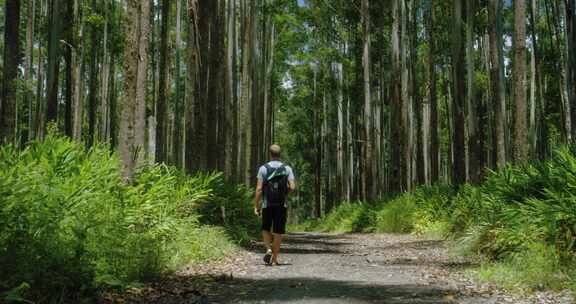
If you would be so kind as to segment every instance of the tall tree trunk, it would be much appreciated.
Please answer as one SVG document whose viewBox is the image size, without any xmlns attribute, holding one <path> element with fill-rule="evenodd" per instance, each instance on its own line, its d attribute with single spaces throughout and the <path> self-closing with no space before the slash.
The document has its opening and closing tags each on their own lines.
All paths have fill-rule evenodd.
<svg viewBox="0 0 576 304">
<path fill-rule="evenodd" d="M 410 38 L 408 25 L 408 21 L 410 13 L 410 7 L 413 1 L 401 1 L 400 5 L 401 39 L 401 84 L 402 112 L 401 116 L 403 121 L 401 131 L 402 129 L 403 153 L 404 170 L 402 177 L 402 181 L 405 185 L 404 189 L 408 191 L 412 189 L 413 150 L 413 140 L 412 115 L 413 111 L 412 86 L 410 76 L 410 66 L 411 57 Z"/>
<path fill-rule="evenodd" d="M 107 1 L 104 1 L 104 26 L 102 44 L 103 46 L 102 51 L 101 78 L 100 101 L 100 124 L 99 137 L 101 142 L 107 143 L 109 139 L 110 109 L 109 103 L 110 95 L 109 89 L 110 67 L 111 56 L 110 55 L 110 47 L 108 42 L 109 28 L 109 5 Z"/>
<path fill-rule="evenodd" d="M 463 0 L 453 0 L 454 9 L 452 18 L 454 23 L 452 37 L 452 57 L 453 107 L 454 135 L 452 139 L 454 150 L 454 155 L 452 181 L 455 185 L 460 185 L 466 182 L 465 138 L 464 134 L 465 126 L 465 118 L 464 111 L 466 95 L 465 94 L 465 78 L 461 76 L 465 74 L 465 55 L 463 39 L 464 34 L 463 23 Z"/>
<path fill-rule="evenodd" d="M 314 147 L 315 145 L 314 154 L 314 195 L 313 218 L 320 218 L 322 214 L 322 198 L 321 194 L 322 190 L 322 152 L 321 137 L 320 108 L 321 104 L 318 102 L 317 91 L 317 67 L 313 65 L 313 110 L 313 127 Z"/>
<path fill-rule="evenodd" d="M 64 20 L 64 31 L 65 29 L 64 37 L 66 41 L 65 44 L 64 58 L 65 64 L 65 100 L 64 129 L 67 136 L 71 138 L 73 134 L 72 118 L 74 86 L 73 71 L 73 63 L 72 58 L 74 50 L 74 24 L 76 21 L 74 18 L 74 1 L 66 1 L 66 12 Z"/>
<path fill-rule="evenodd" d="M 514 0 L 514 42 L 513 46 L 514 50 L 514 97 L 516 109 L 515 110 L 515 119 L 514 156 L 514 160 L 518 162 L 523 162 L 528 160 L 529 148 L 527 134 L 527 117 L 526 94 L 526 7 L 525 0 Z"/>
<path fill-rule="evenodd" d="M 91 45 L 92 47 L 90 55 L 89 74 L 89 84 L 88 107 L 88 137 L 87 144 L 90 148 L 93 144 L 96 136 L 97 124 L 97 108 L 98 72 L 97 59 L 99 42 L 96 25 L 92 25 L 90 32 Z M 96 12 L 96 0 L 92 0 L 92 9 Z M 131 46 L 136 47 L 136 44 Z"/>
<path fill-rule="evenodd" d="M 197 170 L 197 158 L 195 126 L 196 124 L 196 116 L 195 116 L 197 104 L 196 95 L 198 76 L 198 67 L 200 63 L 198 32 L 198 0 L 188 0 L 188 55 L 189 55 L 187 72 L 187 82 L 186 113 L 186 134 L 185 138 L 186 144 L 186 149 L 185 158 L 186 168 L 189 173 L 193 172 Z"/>
<path fill-rule="evenodd" d="M 110 76 L 111 81 L 110 86 L 110 93 L 109 116 L 110 122 L 109 124 L 110 146 L 113 150 L 117 147 L 118 143 L 118 128 L 117 124 L 118 120 L 118 93 L 117 84 L 118 82 L 116 72 L 116 61 L 115 56 L 111 56 L 110 69 Z"/>
<path fill-rule="evenodd" d="M 156 161 L 160 163 L 165 162 L 167 157 L 166 152 L 167 145 L 166 136 L 167 125 L 166 120 L 167 116 L 168 82 L 169 63 L 168 56 L 168 37 L 171 0 L 163 0 L 161 6 L 161 24 L 160 45 L 159 74 L 160 72 L 159 83 L 159 93 L 156 105 L 157 122 L 156 135 Z"/>
<path fill-rule="evenodd" d="M 2 98 L 0 106 L 0 128 L 0 144 L 16 144 L 17 119 L 16 80 L 18 76 L 18 67 L 21 59 L 20 52 L 20 40 L 19 36 L 20 24 L 20 13 L 21 5 L 19 0 L 6 0 L 5 7 L 5 15 L 4 51 L 3 62 L 4 62 L 2 92 Z"/>
<path fill-rule="evenodd" d="M 337 136 L 336 140 L 337 144 L 336 151 L 337 151 L 336 172 L 336 178 L 337 196 L 339 202 L 345 199 L 346 188 L 345 177 L 345 151 L 344 134 L 345 130 L 344 115 L 344 103 L 343 63 L 336 63 L 334 66 L 334 71 L 337 88 L 337 95 L 336 99 L 337 103 Z"/>
<path fill-rule="evenodd" d="M 24 76 L 25 87 L 24 98 L 24 102 L 28 107 L 28 133 L 27 140 L 30 141 L 35 138 L 34 111 L 34 99 L 32 78 L 33 70 L 34 38 L 35 30 L 36 0 L 29 0 L 28 5 L 26 32 L 26 48 L 25 53 Z"/>
<path fill-rule="evenodd" d="M 83 39 L 83 24 L 80 13 L 81 11 L 81 0 L 74 0 L 74 20 L 73 35 L 74 35 L 72 44 L 73 46 L 72 50 L 73 80 L 73 112 L 74 110 L 73 119 L 73 139 L 80 142 L 82 138 L 82 130 L 84 113 L 84 109 L 82 89 L 82 69 L 83 65 L 82 61 L 83 53 L 83 49 L 81 46 Z"/>
<path fill-rule="evenodd" d="M 39 40 L 38 55 L 38 65 L 37 85 L 36 89 L 37 91 L 36 96 L 37 100 L 36 105 L 36 118 L 35 116 L 36 136 L 37 138 L 42 140 L 45 135 L 45 129 L 46 125 L 45 121 L 46 115 L 46 103 L 44 99 L 45 85 L 45 76 L 44 61 L 45 63 L 44 55 L 42 51 L 43 47 L 42 39 Z M 48 16 L 48 9 L 47 0 L 40 0 L 40 12 L 41 16 Z"/>
<path fill-rule="evenodd" d="M 362 198 L 366 201 L 371 201 L 375 196 L 372 183 L 373 179 L 372 175 L 373 171 L 373 161 L 372 143 L 373 139 L 372 132 L 372 120 L 373 122 L 372 108 L 370 74 L 370 67 L 371 63 L 370 58 L 370 13 L 369 0 L 362 0 L 361 6 L 362 32 L 362 56 L 363 78 L 363 98 L 364 96 L 363 107 L 364 112 L 363 114 L 364 120 L 363 124 L 364 130 L 363 129 L 364 134 L 362 170 L 363 171 L 362 180 Z"/>
<path fill-rule="evenodd" d="M 544 98 L 543 97 L 543 88 L 541 74 L 541 56 L 540 45 L 537 39 L 539 14 L 538 0 L 531 0 L 532 8 L 531 13 L 532 33 L 531 31 L 532 39 L 532 45 L 534 62 L 535 100 L 535 116 L 538 116 L 535 119 L 533 134 L 535 143 L 535 151 L 538 159 L 543 160 L 547 154 L 548 148 L 548 138 L 547 134 L 548 127 L 546 121 L 547 112 Z"/>
<path fill-rule="evenodd" d="M 568 89 L 569 95 L 569 103 L 572 110 L 571 113 L 571 126 L 572 140 L 576 140 L 576 3 L 572 0 L 565 0 L 565 10 L 566 42 L 568 54 L 567 75 L 567 82 L 569 85 Z"/>
<path fill-rule="evenodd" d="M 50 20 L 50 29 L 48 45 L 48 56 L 47 79 L 47 97 L 46 120 L 49 122 L 57 122 L 58 114 L 58 94 L 60 67 L 59 69 L 60 53 L 60 43 L 62 28 L 61 29 L 62 15 L 60 12 L 62 9 L 62 5 L 61 0 L 50 0 L 49 12 Z"/>
<path fill-rule="evenodd" d="M 182 139 L 183 135 L 182 128 L 183 128 L 182 121 L 182 97 L 181 68 L 181 25 L 182 0 L 176 0 L 176 24 L 175 63 L 175 90 L 176 90 L 174 106 L 174 114 L 173 143 L 173 156 L 174 164 L 179 168 L 183 168 L 183 158 Z"/>
<path fill-rule="evenodd" d="M 242 73 L 241 96 L 240 108 L 241 114 L 240 120 L 243 124 L 240 128 L 241 132 L 240 173 L 243 174 L 243 180 L 246 185 L 251 184 L 252 178 L 250 174 L 251 156 L 252 134 L 252 102 L 250 70 L 251 58 L 251 45 L 252 37 L 251 25 L 252 21 L 251 14 L 251 6 L 244 1 L 244 7 L 243 26 L 244 32 L 243 36 L 242 59 Z"/>
<path fill-rule="evenodd" d="M 490 44 L 490 75 L 492 91 L 492 106 L 494 107 L 495 133 L 495 138 L 494 138 L 496 154 L 496 163 L 499 168 L 506 163 L 506 138 L 505 134 L 507 126 L 506 119 L 506 105 L 504 93 L 504 82 L 501 63 L 502 61 L 502 56 L 501 17 L 501 0 L 489 0 L 488 8 L 489 22 L 488 20 Z"/>
<path fill-rule="evenodd" d="M 469 178 L 472 183 L 480 183 L 483 172 L 483 148 L 481 144 L 482 139 L 480 133 L 479 126 L 480 114 L 478 110 L 483 101 L 477 98 L 475 73 L 476 73 L 474 61 L 475 55 L 475 51 L 474 42 L 475 44 L 474 34 L 475 25 L 474 20 L 476 12 L 477 0 L 468 0 L 466 4 L 466 81 L 467 90 L 466 97 L 468 141 L 468 154 L 469 158 L 468 165 L 468 172 Z"/>
<path fill-rule="evenodd" d="M 217 66 L 215 69 L 216 75 L 215 94 L 217 101 L 217 120 L 215 129 L 217 133 L 216 143 L 217 153 L 215 153 L 216 158 L 214 161 L 214 169 L 224 173 L 226 158 L 226 142 L 227 138 L 226 121 L 226 43 L 226 26 L 227 28 L 226 18 L 227 6 L 226 1 L 220 1 L 218 4 L 217 25 L 214 30 L 214 34 L 217 38 L 213 47 L 216 51 L 216 60 Z"/>
<path fill-rule="evenodd" d="M 427 15 L 429 54 L 428 53 L 429 66 L 428 70 L 429 76 L 429 90 L 428 95 L 430 111 L 430 123 L 429 127 L 430 133 L 430 179 L 433 184 L 439 180 L 439 159 L 440 155 L 439 146 L 438 121 L 438 104 L 436 86 L 436 41 L 434 33 L 435 33 L 435 11 L 434 2 L 430 0 Z"/>
<path fill-rule="evenodd" d="M 119 149 L 122 162 L 122 176 L 128 182 L 132 181 L 135 171 L 143 159 L 144 150 L 145 126 L 145 112 L 146 84 L 148 61 L 148 45 L 149 23 L 150 6 L 148 1 L 127 0 L 127 17 L 129 21 L 125 41 L 126 45 L 124 61 L 125 79 L 125 84 L 122 111 L 122 118 L 120 122 L 120 134 Z"/>
<path fill-rule="evenodd" d="M 393 14 L 392 33 L 392 84 L 391 123 L 392 127 L 391 138 L 392 153 L 391 164 L 391 176 L 393 177 L 391 181 L 391 187 L 392 191 L 398 192 L 406 190 L 405 185 L 407 166 L 404 158 L 406 147 L 404 143 L 404 135 L 406 127 L 403 112 L 404 105 L 405 101 L 402 94 L 402 86 L 401 37 L 401 17 L 403 6 L 400 0 L 394 0 L 392 10 Z"/>
<path fill-rule="evenodd" d="M 225 175 L 229 181 L 236 182 L 236 156 L 237 150 L 235 148 L 237 140 L 237 126 L 235 118 L 237 109 L 236 106 L 236 91 L 235 87 L 236 65 L 236 0 L 228 0 L 227 21 L 226 70 L 226 95 L 225 122 L 226 126 L 225 155 Z"/>
</svg>

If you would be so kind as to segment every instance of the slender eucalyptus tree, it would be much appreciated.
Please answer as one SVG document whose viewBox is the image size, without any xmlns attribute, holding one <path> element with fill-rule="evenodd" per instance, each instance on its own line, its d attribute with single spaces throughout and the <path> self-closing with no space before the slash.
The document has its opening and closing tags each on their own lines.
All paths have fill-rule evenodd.
<svg viewBox="0 0 576 304">
<path fill-rule="evenodd" d="M 48 52 L 47 75 L 47 96 L 46 121 L 51 122 L 57 122 L 58 114 L 58 97 L 59 87 L 60 65 L 60 57 L 62 26 L 62 19 L 63 21 L 62 11 L 64 8 L 64 1 L 60 0 L 49 0 L 48 10 L 49 16 L 49 27 Z"/>
<path fill-rule="evenodd" d="M 567 77 L 569 97 L 569 104 L 572 110 L 571 112 L 572 130 L 572 140 L 576 139 L 576 115 L 576 3 L 572 0 L 565 0 L 565 9 L 566 43 L 568 52 L 567 69 Z"/>
<path fill-rule="evenodd" d="M 453 13 L 452 17 L 453 21 L 452 44 L 452 72 L 453 86 L 452 90 L 453 100 L 453 106 L 452 111 L 454 126 L 454 133 L 452 138 L 454 150 L 454 166 L 452 177 L 453 184 L 459 185 L 466 182 L 465 136 L 464 132 L 465 128 L 465 117 L 464 112 L 466 95 L 465 88 L 465 62 L 464 33 L 464 26 L 463 17 L 465 13 L 466 5 L 463 0 L 453 0 Z"/>
<path fill-rule="evenodd" d="M 20 40 L 19 36 L 20 26 L 20 15 L 21 5 L 20 0 L 7 0 L 5 3 L 5 12 L 6 16 L 5 23 L 3 63 L 4 61 L 2 89 L 2 98 L 0 106 L 0 144 L 7 143 L 16 144 L 17 122 L 17 94 L 16 90 L 17 86 L 18 68 L 21 59 L 20 52 Z"/>
<path fill-rule="evenodd" d="M 148 52 L 148 43 L 150 6 L 148 1 L 127 0 L 127 12 L 128 24 L 125 43 L 126 46 L 124 56 L 124 92 L 120 125 L 120 132 L 119 149 L 122 162 L 122 172 L 124 179 L 128 182 L 132 181 L 135 171 L 143 161 L 145 142 L 145 118 L 146 84 L 148 64 L 147 56 Z"/>
<path fill-rule="evenodd" d="M 156 154 L 155 152 L 156 161 L 161 162 L 165 162 L 167 159 L 167 142 L 166 138 L 167 134 L 167 116 L 168 94 L 169 55 L 168 38 L 170 14 L 171 0 L 163 0 L 161 4 L 161 29 L 160 40 L 159 85 L 159 90 L 158 99 L 156 105 L 156 121 L 157 125 L 156 130 Z"/>
<path fill-rule="evenodd" d="M 25 89 L 24 96 L 24 104 L 27 105 L 27 113 L 28 117 L 27 121 L 28 131 L 27 138 L 30 142 L 35 136 L 34 113 L 34 94 L 32 78 L 33 77 L 34 51 L 34 44 L 36 21 L 36 0 L 29 0 L 27 6 L 26 39 L 24 66 L 24 84 Z"/>
<path fill-rule="evenodd" d="M 362 50 L 363 88 L 364 101 L 363 106 L 364 141 L 363 146 L 363 157 L 362 164 L 363 168 L 362 183 L 362 197 L 366 200 L 372 200 L 375 196 L 373 188 L 373 176 L 374 170 L 372 145 L 373 145 L 372 125 L 373 119 L 370 74 L 371 76 L 370 45 L 370 8 L 369 0 L 362 0 L 361 6 L 362 30 L 362 42 L 363 46 Z"/>
<path fill-rule="evenodd" d="M 514 53 L 514 99 L 515 103 L 514 128 L 514 160 L 518 162 L 523 162 L 528 160 L 529 152 L 527 128 L 527 120 L 526 79 L 526 0 L 514 0 L 514 39 L 513 43 Z"/>
<path fill-rule="evenodd" d="M 502 44 L 502 34 L 501 30 L 502 26 L 501 17 L 501 0 L 488 0 L 488 20 L 490 47 L 490 72 L 492 105 L 494 113 L 494 147 L 495 153 L 495 160 L 498 167 L 503 166 L 506 162 L 506 130 L 507 126 L 506 119 L 506 110 L 505 93 L 502 62 L 503 55 Z"/>
</svg>

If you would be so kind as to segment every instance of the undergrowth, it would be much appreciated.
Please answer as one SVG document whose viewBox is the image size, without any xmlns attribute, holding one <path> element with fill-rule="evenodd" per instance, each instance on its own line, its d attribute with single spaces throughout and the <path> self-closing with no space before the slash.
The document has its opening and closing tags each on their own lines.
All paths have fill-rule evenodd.
<svg viewBox="0 0 576 304">
<path fill-rule="evenodd" d="M 162 273 L 175 270 L 187 263 L 220 257 L 234 249 L 234 243 L 248 238 L 248 230 L 256 224 L 253 217 L 241 216 L 249 210 L 248 190 L 225 185 L 221 174 L 199 174 L 191 177 L 165 165 L 150 165 L 140 169 L 132 186 L 121 183 L 119 159 L 114 155 L 110 155 L 108 147 L 96 147 L 89 150 L 67 139 L 49 136 L 44 142 L 33 143 L 22 152 L 7 146 L 0 149 L 0 249 L 0 300 L 23 301 L 30 298 L 37 302 L 70 302 L 80 298 L 93 295 L 102 289 L 123 288 L 155 277 Z M 217 221 L 208 220 L 217 216 L 222 219 Z"/>
<path fill-rule="evenodd" d="M 489 172 L 484 183 L 476 186 L 464 185 L 456 191 L 451 187 L 438 185 L 421 187 L 412 192 L 403 194 L 391 199 L 369 204 L 342 204 L 324 219 L 302 226 L 311 230 L 355 232 L 411 233 L 449 239 L 454 242 L 454 251 L 459 254 L 481 256 L 486 263 L 476 272 L 481 280 L 488 280 L 510 289 L 525 290 L 573 288 L 576 284 L 574 268 L 576 245 L 576 157 L 573 149 L 562 148 L 557 150 L 551 160 L 515 166 L 509 165 L 495 172 Z"/>
</svg>

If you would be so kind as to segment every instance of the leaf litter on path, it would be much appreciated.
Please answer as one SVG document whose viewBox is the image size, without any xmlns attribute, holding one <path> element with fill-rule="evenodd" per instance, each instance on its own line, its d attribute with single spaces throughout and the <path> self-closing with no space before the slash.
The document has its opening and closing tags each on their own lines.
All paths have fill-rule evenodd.
<svg viewBox="0 0 576 304">
<path fill-rule="evenodd" d="M 323 234 L 301 233 L 287 235 L 281 256 L 284 266 L 265 267 L 261 259 L 264 252 L 260 244 L 253 243 L 248 248 L 235 252 L 221 261 L 190 265 L 175 274 L 141 288 L 129 290 L 123 294 L 108 297 L 116 297 L 114 303 L 156 303 L 160 304 L 211 303 L 343 303 L 349 304 L 380 303 L 462 303 L 466 304 L 511 303 L 525 304 L 540 303 L 575 303 L 570 292 L 538 292 L 527 295 L 513 295 L 493 285 L 476 283 L 464 270 L 478 265 L 473 259 L 455 257 L 448 254 L 447 244 L 441 241 L 425 240 L 409 235 L 369 234 Z M 104 299 L 103 303 L 113 303 Z"/>
</svg>

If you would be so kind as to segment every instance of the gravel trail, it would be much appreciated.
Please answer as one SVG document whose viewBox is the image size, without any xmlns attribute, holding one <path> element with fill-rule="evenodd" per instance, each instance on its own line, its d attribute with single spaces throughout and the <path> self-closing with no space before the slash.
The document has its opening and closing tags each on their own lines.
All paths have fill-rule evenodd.
<svg viewBox="0 0 576 304">
<path fill-rule="evenodd" d="M 512 296 L 493 287 L 474 284 L 462 275 L 462 271 L 473 265 L 470 261 L 452 257 L 448 253 L 447 244 L 440 241 L 424 240 L 408 235 L 372 234 L 336 234 L 294 233 L 286 236 L 280 259 L 282 266 L 265 266 L 262 260 L 263 252 L 261 244 L 256 244 L 250 249 L 239 252 L 236 256 L 218 264 L 190 266 L 179 273 L 143 290 L 133 291 L 127 302 L 134 303 L 182 304 L 193 303 L 298 303 L 316 304 L 333 303 L 357 304 L 372 303 L 456 303 L 473 304 L 496 303 L 574 303 L 565 295 L 544 293 L 523 297 Z"/>
</svg>

